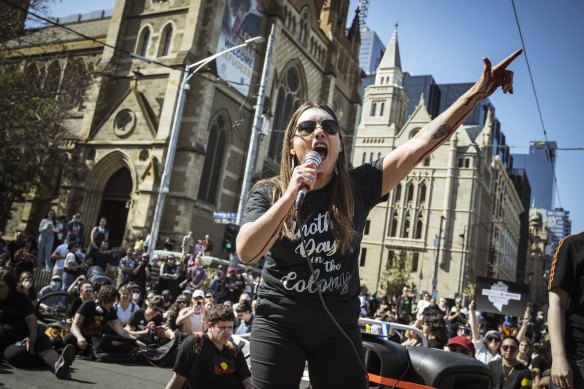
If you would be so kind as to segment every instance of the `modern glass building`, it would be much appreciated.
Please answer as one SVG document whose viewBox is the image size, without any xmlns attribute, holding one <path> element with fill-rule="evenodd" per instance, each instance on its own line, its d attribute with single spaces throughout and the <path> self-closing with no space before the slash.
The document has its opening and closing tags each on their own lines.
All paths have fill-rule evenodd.
<svg viewBox="0 0 584 389">
<path fill-rule="evenodd" d="M 385 52 L 386 48 L 375 31 L 369 30 L 366 26 L 360 30 L 361 39 L 361 43 L 359 57 L 359 65 L 366 75 L 374 74 Z"/>
<path fill-rule="evenodd" d="M 512 167 L 526 169 L 532 189 L 531 196 L 531 208 L 542 208 L 548 210 L 554 209 L 554 187 L 555 165 L 555 152 L 558 144 L 554 141 L 530 141 L 529 154 L 513 154 L 514 162 Z"/>
<path fill-rule="evenodd" d="M 562 238 L 571 234 L 571 221 L 569 217 L 569 211 L 566 211 L 562 208 L 556 208 L 552 210 L 547 210 L 546 214 L 547 218 L 547 225 L 549 233 L 549 237 L 548 254 L 553 254 L 559 242 Z"/>
</svg>

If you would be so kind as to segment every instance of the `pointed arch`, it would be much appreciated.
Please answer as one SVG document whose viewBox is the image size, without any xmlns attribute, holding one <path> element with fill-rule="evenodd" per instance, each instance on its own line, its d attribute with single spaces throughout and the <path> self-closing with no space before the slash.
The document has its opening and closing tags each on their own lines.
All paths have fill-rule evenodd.
<svg viewBox="0 0 584 389">
<path fill-rule="evenodd" d="M 148 48 L 151 35 L 151 29 L 149 26 L 145 26 L 141 31 L 138 36 L 139 36 L 139 38 L 137 42 L 135 51 L 138 55 L 143 56 L 147 56 Z"/>
<path fill-rule="evenodd" d="M 268 150 L 268 157 L 276 164 L 280 163 L 282 144 L 285 132 L 289 119 L 292 114 L 306 99 L 307 84 L 304 70 L 300 61 L 296 59 L 289 62 L 285 67 L 279 77 L 276 88 L 276 101 L 274 109 L 274 117 L 273 130 L 270 139 Z"/>
<path fill-rule="evenodd" d="M 422 238 L 423 226 L 423 217 L 422 213 L 419 213 L 418 216 L 415 230 L 414 239 L 420 239 Z"/>
<path fill-rule="evenodd" d="M 426 197 L 427 187 L 425 182 L 422 182 L 419 187 L 419 200 L 418 204 L 422 204 L 425 203 L 426 199 Z"/>
<path fill-rule="evenodd" d="M 397 212 L 394 211 L 390 219 L 390 223 L 391 223 L 389 230 L 389 236 L 392 237 L 396 237 L 398 228 L 398 223 Z"/>
<path fill-rule="evenodd" d="M 402 232 L 402 238 L 409 238 L 410 236 L 411 218 L 409 213 L 408 213 L 405 218 L 404 224 Z"/>
<path fill-rule="evenodd" d="M 411 182 L 410 181 L 407 185 L 406 190 L 406 203 L 413 201 L 414 195 L 414 184 Z"/>
<path fill-rule="evenodd" d="M 85 194 L 81 208 L 81 212 L 84 218 L 85 222 L 91 225 L 101 216 L 100 214 L 102 202 L 102 197 L 106 186 L 115 173 L 122 169 L 128 169 L 132 181 L 130 193 L 135 193 L 137 186 L 137 172 L 131 157 L 122 150 L 118 149 L 110 152 L 98 160 L 89 173 L 84 184 L 85 190 Z"/>
<path fill-rule="evenodd" d="M 220 184 L 224 169 L 225 161 L 227 153 L 227 148 L 230 143 L 228 136 L 231 132 L 231 120 L 227 111 L 221 109 L 210 122 L 209 133 L 205 155 L 205 158 L 202 171 L 207 173 L 201 175 L 197 198 L 212 204 L 216 204 L 218 200 L 218 195 L 220 188 Z"/>
<path fill-rule="evenodd" d="M 60 96 L 61 102 L 68 108 L 78 107 L 81 103 L 84 92 L 87 85 L 87 77 L 85 77 L 87 73 L 85 62 L 80 58 L 72 58 L 67 63 L 64 73 Z"/>
<path fill-rule="evenodd" d="M 395 202 L 399 202 L 401 200 L 401 196 L 402 186 L 399 182 L 394 191 L 395 191 Z"/>
<path fill-rule="evenodd" d="M 160 40 L 159 45 L 158 56 L 166 56 L 170 53 L 174 28 L 171 21 L 164 26 L 160 35 Z"/>
<path fill-rule="evenodd" d="M 58 93 L 59 87 L 61 80 L 61 66 L 59 61 L 55 60 L 49 66 L 47 70 L 44 87 L 45 92 L 56 95 Z"/>
</svg>

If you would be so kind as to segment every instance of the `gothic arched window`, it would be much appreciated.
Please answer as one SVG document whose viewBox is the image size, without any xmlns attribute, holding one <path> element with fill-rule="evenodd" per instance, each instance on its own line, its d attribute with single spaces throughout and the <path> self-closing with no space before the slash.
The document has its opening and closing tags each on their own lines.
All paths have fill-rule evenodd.
<svg viewBox="0 0 584 389">
<path fill-rule="evenodd" d="M 276 96 L 276 104 L 274 112 L 274 119 L 273 128 L 268 149 L 268 155 L 274 162 L 279 164 L 281 155 L 282 144 L 288 121 L 292 114 L 300 105 L 301 101 L 305 101 L 305 95 L 301 75 L 299 70 L 295 65 L 290 65 L 283 71 L 279 81 Z"/>
<path fill-rule="evenodd" d="M 136 48 L 136 52 L 141 56 L 146 56 L 149 43 L 150 35 L 150 29 L 149 27 L 145 27 L 142 31 L 139 36 L 139 39 Z"/>
<path fill-rule="evenodd" d="M 172 24 L 168 23 L 164 28 L 161 35 L 161 39 L 159 47 L 159 51 L 158 55 L 161 56 L 167 56 L 170 51 L 170 47 L 172 40 L 173 29 Z"/>
</svg>

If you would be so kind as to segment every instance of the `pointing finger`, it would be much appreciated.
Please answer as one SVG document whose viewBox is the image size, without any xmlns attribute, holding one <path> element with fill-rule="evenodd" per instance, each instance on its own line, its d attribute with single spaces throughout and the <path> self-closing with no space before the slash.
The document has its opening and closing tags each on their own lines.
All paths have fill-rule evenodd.
<svg viewBox="0 0 584 389">
<path fill-rule="evenodd" d="M 506 69 L 509 64 L 516 58 L 523 53 L 523 49 L 519 49 L 506 58 L 494 67 L 493 70 L 494 72 L 499 70 L 503 70 Z"/>
<path fill-rule="evenodd" d="M 491 62 L 487 57 L 483 57 L 483 61 L 485 65 L 483 72 L 483 77 L 484 79 L 488 79 L 491 73 Z"/>
</svg>

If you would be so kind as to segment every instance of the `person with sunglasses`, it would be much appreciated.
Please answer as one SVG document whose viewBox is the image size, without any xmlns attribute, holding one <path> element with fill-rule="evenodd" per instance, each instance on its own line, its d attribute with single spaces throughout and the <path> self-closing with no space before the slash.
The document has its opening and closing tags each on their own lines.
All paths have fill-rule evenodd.
<svg viewBox="0 0 584 389">
<path fill-rule="evenodd" d="M 309 102 L 301 105 L 292 115 L 284 132 L 279 175 L 259 182 L 252 189 L 241 219 L 241 226 L 236 243 L 238 257 L 245 265 L 265 258 L 255 320 L 251 337 L 251 358 L 254 388 L 297 388 L 307 360 L 313 387 L 367 388 L 366 374 L 362 365 L 363 351 L 357 322 L 359 314 L 359 260 L 361 236 L 369 213 L 373 207 L 386 200 L 389 193 L 419 163 L 446 141 L 478 104 L 500 87 L 506 92 L 512 92 L 512 72 L 505 70 L 522 51 L 518 50 L 493 68 L 487 58 L 481 79 L 445 111 L 422 129 L 411 139 L 380 159 L 349 169 L 350 151 L 343 141 L 343 133 L 335 112 L 325 103 Z M 294 207 L 302 187 L 307 191 L 302 206 Z M 315 164 L 309 153 L 320 154 L 320 163 Z"/>
<path fill-rule="evenodd" d="M 472 337 L 472 341 L 475 347 L 475 355 L 476 359 L 486 364 L 494 360 L 497 360 L 501 358 L 499 351 L 501 340 L 501 334 L 495 330 L 487 331 L 484 337 L 480 334 L 475 303 L 473 299 L 469 305 L 469 324 L 471 328 Z"/>
<path fill-rule="evenodd" d="M 501 359 L 492 361 L 487 364 L 493 375 L 494 381 L 493 389 L 532 389 L 532 374 L 528 367 L 521 363 L 517 358 L 519 347 L 519 341 L 514 336 L 507 336 L 503 338 L 501 345 Z"/>
</svg>

